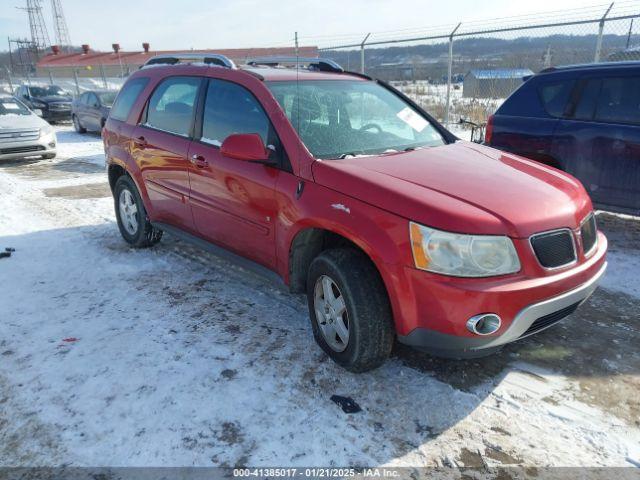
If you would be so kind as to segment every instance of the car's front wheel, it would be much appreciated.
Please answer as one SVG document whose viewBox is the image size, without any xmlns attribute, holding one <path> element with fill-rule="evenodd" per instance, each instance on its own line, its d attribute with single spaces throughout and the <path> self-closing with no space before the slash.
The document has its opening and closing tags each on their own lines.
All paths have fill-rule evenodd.
<svg viewBox="0 0 640 480">
<path fill-rule="evenodd" d="M 123 175 L 117 181 L 115 185 L 114 192 L 115 211 L 118 225 L 121 234 L 127 243 L 137 248 L 142 248 L 151 246 L 159 242 L 163 234 L 162 230 L 153 227 L 149 220 L 141 198 L 137 189 L 133 181 L 129 176 Z"/>
<path fill-rule="evenodd" d="M 73 125 L 76 132 L 82 134 L 86 133 L 86 128 L 83 127 L 77 115 L 73 115 L 72 118 Z"/>
<path fill-rule="evenodd" d="M 364 372 L 380 366 L 390 355 L 394 339 L 394 330 L 392 314 L 386 290 L 378 272 L 369 259 L 361 252 L 348 248 L 338 248 L 325 251 L 313 260 L 309 270 L 307 282 L 307 294 L 313 333 L 318 344 L 335 362 L 352 372 Z"/>
</svg>

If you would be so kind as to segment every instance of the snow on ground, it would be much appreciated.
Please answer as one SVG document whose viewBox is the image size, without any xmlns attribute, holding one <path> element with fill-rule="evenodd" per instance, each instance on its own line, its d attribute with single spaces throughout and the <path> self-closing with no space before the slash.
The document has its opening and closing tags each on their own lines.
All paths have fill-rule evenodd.
<svg viewBox="0 0 640 480">
<path fill-rule="evenodd" d="M 154 249 L 130 250 L 118 235 L 106 180 L 100 138 L 75 134 L 67 127 L 58 127 L 60 153 L 58 159 L 0 163 L 0 247 L 15 247 L 16 253 L 0 262 L 0 465 L 153 466 L 248 465 L 252 466 L 367 465 L 453 466 L 518 465 L 628 466 L 640 460 L 639 375 L 636 270 L 623 270 L 624 258 L 637 262 L 639 249 L 622 242 L 612 261 L 611 281 L 565 323 L 507 348 L 487 359 L 459 362 L 437 359 L 401 347 L 382 368 L 366 374 L 352 375 L 330 362 L 312 340 L 305 300 L 287 293 L 266 280 L 168 236 Z M 348 415 L 329 399 L 334 394 L 352 397 L 363 409 Z M 614 226 L 625 239 L 626 219 L 621 226 Z"/>
</svg>

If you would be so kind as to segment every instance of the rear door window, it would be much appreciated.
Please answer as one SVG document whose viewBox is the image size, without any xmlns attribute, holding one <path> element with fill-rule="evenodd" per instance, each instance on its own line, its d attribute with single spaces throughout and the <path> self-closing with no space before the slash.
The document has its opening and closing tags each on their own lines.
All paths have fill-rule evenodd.
<svg viewBox="0 0 640 480">
<path fill-rule="evenodd" d="M 122 121 L 126 121 L 130 112 L 138 97 L 147 84 L 149 80 L 148 78 L 137 78 L 126 83 L 120 91 L 109 114 L 110 118 Z"/>
<path fill-rule="evenodd" d="M 600 91 L 601 85 L 601 79 L 591 79 L 586 82 L 582 88 L 579 99 L 578 99 L 573 116 L 575 119 L 582 120 L 592 120 Z"/>
<path fill-rule="evenodd" d="M 170 77 L 160 83 L 150 98 L 147 111 L 147 119 L 145 125 L 164 131 L 183 136 L 189 136 L 192 128 L 195 106 L 201 79 L 196 77 Z"/>
<path fill-rule="evenodd" d="M 562 117 L 564 114 L 568 104 L 570 96 L 574 86 L 575 82 L 574 80 L 564 80 L 542 84 L 539 88 L 539 92 L 541 100 L 545 109 L 548 114 L 554 117 Z"/>
<path fill-rule="evenodd" d="M 90 93 L 87 95 L 87 99 L 86 101 L 88 106 L 91 107 L 97 107 L 99 104 L 97 97 L 94 93 Z"/>
<path fill-rule="evenodd" d="M 596 110 L 596 120 L 602 122 L 623 123 L 640 124 L 640 77 L 622 77 L 620 78 L 609 78 L 603 79 Z"/>
</svg>

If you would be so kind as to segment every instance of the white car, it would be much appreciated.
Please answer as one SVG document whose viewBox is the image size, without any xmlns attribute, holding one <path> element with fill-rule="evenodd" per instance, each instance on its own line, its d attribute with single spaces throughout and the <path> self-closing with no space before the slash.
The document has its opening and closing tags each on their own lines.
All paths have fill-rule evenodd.
<svg viewBox="0 0 640 480">
<path fill-rule="evenodd" d="M 0 160 L 30 157 L 54 158 L 56 154 L 57 138 L 54 130 L 50 125 L 13 96 L 0 93 Z"/>
</svg>

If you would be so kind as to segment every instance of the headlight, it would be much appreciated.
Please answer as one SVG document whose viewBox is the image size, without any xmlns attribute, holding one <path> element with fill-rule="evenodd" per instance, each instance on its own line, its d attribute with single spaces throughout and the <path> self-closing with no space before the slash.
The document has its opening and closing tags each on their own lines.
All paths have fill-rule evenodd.
<svg viewBox="0 0 640 480">
<path fill-rule="evenodd" d="M 45 126 L 40 128 L 40 137 L 42 137 L 53 133 L 54 131 L 53 127 L 51 125 L 47 125 Z"/>
<path fill-rule="evenodd" d="M 35 100 L 32 100 L 32 104 L 33 108 L 40 108 L 40 109 L 48 107 L 46 103 Z"/>
<path fill-rule="evenodd" d="M 514 273 L 520 270 L 520 263 L 512 241 L 507 236 L 479 235 L 468 235 L 441 231 L 410 222 L 410 236 L 415 266 L 420 269 L 441 274 L 464 277 L 486 277 Z"/>
</svg>

